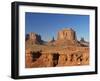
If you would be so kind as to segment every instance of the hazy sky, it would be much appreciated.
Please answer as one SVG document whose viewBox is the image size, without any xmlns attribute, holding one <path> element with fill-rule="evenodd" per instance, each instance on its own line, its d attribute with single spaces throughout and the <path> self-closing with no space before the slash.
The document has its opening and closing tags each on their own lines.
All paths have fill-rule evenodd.
<svg viewBox="0 0 100 81">
<path fill-rule="evenodd" d="M 81 36 L 82 37 L 86 38 L 84 39 L 88 41 L 89 39 L 89 16 L 87 15 L 81 15 L 65 14 L 58 14 L 42 13 L 34 13 L 26 12 L 25 15 L 25 30 L 26 34 L 30 32 L 34 32 L 41 35 L 42 39 L 46 41 L 51 40 L 53 37 L 54 35 L 55 40 L 57 36 L 57 32 L 62 29 L 67 28 L 71 28 L 75 30 L 77 35 L 77 37 L 80 41 Z"/>
</svg>

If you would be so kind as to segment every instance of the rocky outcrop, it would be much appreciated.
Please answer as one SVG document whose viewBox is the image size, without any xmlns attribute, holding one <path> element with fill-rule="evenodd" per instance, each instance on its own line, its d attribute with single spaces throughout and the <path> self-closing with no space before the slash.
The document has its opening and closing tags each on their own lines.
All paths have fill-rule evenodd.
<svg viewBox="0 0 100 81">
<path fill-rule="evenodd" d="M 89 46 L 89 42 L 85 41 L 84 38 L 80 38 L 82 39 L 79 41 L 82 46 Z"/>
<path fill-rule="evenodd" d="M 72 29 L 62 29 L 64 30 L 60 30 L 58 33 L 57 40 L 77 40 L 76 34 L 74 30 Z"/>
<path fill-rule="evenodd" d="M 63 29 L 58 32 L 57 38 L 55 41 L 54 36 L 51 41 L 47 42 L 48 41 L 43 42 L 45 41 L 41 40 L 41 36 L 35 33 L 30 33 L 26 35 L 26 42 L 25 46 L 26 50 L 25 49 L 26 55 L 25 53 L 26 57 L 25 63 L 26 67 L 25 65 L 26 68 L 41 67 L 49 67 L 66 66 L 72 66 L 85 65 L 89 65 L 89 47 L 88 42 L 87 42 L 82 38 L 79 42 L 77 39 L 76 32 L 72 29 Z"/>
<path fill-rule="evenodd" d="M 41 40 L 41 36 L 33 32 L 32 32 L 26 35 L 26 41 L 31 41 L 33 45 L 34 44 L 42 44 L 43 41 Z"/>
<path fill-rule="evenodd" d="M 68 28 L 61 30 L 58 32 L 57 39 L 54 43 L 55 45 L 60 46 L 81 46 L 79 42 L 77 40 L 76 32 L 72 29 L 66 29 Z"/>
<path fill-rule="evenodd" d="M 54 49 L 54 48 L 52 49 L 48 48 L 45 50 L 35 52 L 33 51 L 27 52 L 28 51 L 30 50 L 26 50 L 26 63 L 26 68 L 41 67 L 50 67 L 65 66 L 73 66 L 84 65 L 88 65 L 89 63 L 89 48 L 87 47 L 79 47 L 81 48 L 77 47 L 76 48 L 74 47 L 69 47 L 61 50 L 59 49 L 58 51 L 54 51 L 58 48 Z"/>
</svg>

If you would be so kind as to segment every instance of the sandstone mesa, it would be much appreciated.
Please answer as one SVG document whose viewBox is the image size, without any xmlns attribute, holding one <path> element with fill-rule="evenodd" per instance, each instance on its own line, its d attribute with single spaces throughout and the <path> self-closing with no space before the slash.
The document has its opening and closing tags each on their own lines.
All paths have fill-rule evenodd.
<svg viewBox="0 0 100 81">
<path fill-rule="evenodd" d="M 83 38 L 79 41 L 78 39 L 77 41 L 77 36 L 75 31 L 73 29 L 69 28 L 64 28 L 66 29 L 63 29 L 59 31 L 58 32 L 56 41 L 54 38 L 50 41 L 48 42 L 41 39 L 41 36 L 33 32 L 30 33 L 26 35 L 25 44 L 26 48 L 25 46 L 25 58 L 26 58 L 25 62 L 25 66 L 26 68 L 43 67 L 52 67 L 69 66 L 74 66 L 85 65 L 89 65 L 89 43 L 84 40 L 84 38 Z"/>
</svg>

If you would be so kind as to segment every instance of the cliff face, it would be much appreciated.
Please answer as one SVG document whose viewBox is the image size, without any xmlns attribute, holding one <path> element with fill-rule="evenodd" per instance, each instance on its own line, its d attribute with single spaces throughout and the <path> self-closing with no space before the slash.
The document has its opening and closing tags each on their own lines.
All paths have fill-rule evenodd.
<svg viewBox="0 0 100 81">
<path fill-rule="evenodd" d="M 86 46 L 86 42 L 84 40 L 78 41 L 77 39 L 76 32 L 72 29 L 62 29 L 64 30 L 60 30 L 57 35 L 57 40 L 54 39 L 54 38 L 49 42 L 44 43 L 42 39 L 41 41 L 41 36 L 35 33 L 30 33 L 26 35 L 26 42 L 25 46 L 26 50 L 25 49 L 26 53 L 26 58 L 25 62 L 26 68 L 41 67 L 48 67 L 65 66 L 71 66 L 84 65 L 88 65 L 89 63 L 89 48 L 87 44 Z"/>
<path fill-rule="evenodd" d="M 60 30 L 58 33 L 57 40 L 77 40 L 76 34 L 74 30 L 70 29 L 62 29 L 64 30 Z"/>
</svg>

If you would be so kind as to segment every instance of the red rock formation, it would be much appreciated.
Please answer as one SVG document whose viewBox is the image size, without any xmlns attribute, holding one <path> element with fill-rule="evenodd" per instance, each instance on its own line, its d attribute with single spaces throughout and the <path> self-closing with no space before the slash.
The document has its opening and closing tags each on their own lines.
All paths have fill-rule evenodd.
<svg viewBox="0 0 100 81">
<path fill-rule="evenodd" d="M 32 44 L 40 44 L 44 41 L 41 40 L 41 36 L 33 32 L 32 32 L 26 35 L 26 41 L 29 41 L 27 40 L 31 41 Z"/>
<path fill-rule="evenodd" d="M 45 44 L 42 44 L 41 36 L 37 34 L 33 33 L 28 34 L 26 38 L 27 39 L 26 42 L 26 68 L 41 67 L 48 67 L 65 66 L 70 66 L 85 65 L 89 65 L 89 47 L 85 45 L 77 40 L 77 37 L 75 31 L 71 29 L 63 29 L 58 32 L 57 40 L 54 40 L 54 37 L 53 40 Z"/>
<path fill-rule="evenodd" d="M 77 40 L 76 34 L 74 30 L 72 29 L 62 29 L 64 30 L 60 30 L 58 33 L 57 40 Z"/>
<path fill-rule="evenodd" d="M 65 29 L 61 30 L 58 32 L 57 39 L 54 43 L 55 45 L 62 46 L 80 46 L 80 44 L 77 40 L 76 32 L 72 29 Z"/>
</svg>

